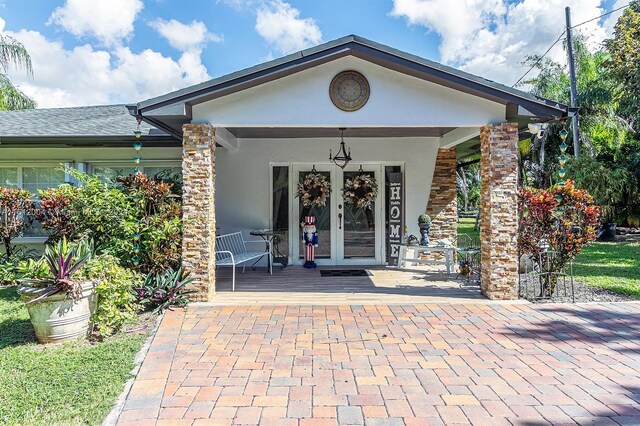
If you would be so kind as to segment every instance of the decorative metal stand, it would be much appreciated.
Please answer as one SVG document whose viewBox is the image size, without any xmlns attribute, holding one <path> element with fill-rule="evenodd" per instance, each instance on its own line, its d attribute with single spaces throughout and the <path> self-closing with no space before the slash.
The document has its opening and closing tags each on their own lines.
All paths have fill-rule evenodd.
<svg viewBox="0 0 640 426">
<path fill-rule="evenodd" d="M 458 242 L 456 250 L 457 254 L 458 275 L 463 276 L 467 284 L 473 282 L 475 283 L 480 281 L 480 270 L 481 266 L 480 259 L 480 243 L 478 238 L 473 238 L 466 234 L 458 235 Z"/>
<path fill-rule="evenodd" d="M 561 271 L 552 271 L 551 266 L 557 253 L 551 251 L 547 251 L 538 256 L 522 255 L 520 258 L 520 263 L 521 271 L 519 283 L 519 296 L 526 299 L 533 300 L 568 299 L 570 298 L 572 303 L 575 303 L 575 293 L 573 272 L 571 260 Z M 551 283 L 555 283 L 553 291 L 546 291 Z"/>
</svg>

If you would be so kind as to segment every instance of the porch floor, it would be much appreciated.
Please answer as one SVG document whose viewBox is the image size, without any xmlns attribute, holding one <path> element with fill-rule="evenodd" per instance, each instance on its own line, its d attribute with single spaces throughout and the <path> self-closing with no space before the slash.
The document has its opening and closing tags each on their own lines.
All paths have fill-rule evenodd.
<svg viewBox="0 0 640 426">
<path fill-rule="evenodd" d="M 211 303 L 215 305 L 331 305 L 442 303 L 477 303 L 490 302 L 481 293 L 477 282 L 473 281 L 468 282 L 458 275 L 418 270 L 399 270 L 394 268 L 357 266 L 341 267 L 320 267 L 315 270 L 308 270 L 298 266 L 289 266 L 284 269 L 277 265 L 273 270 L 273 276 L 266 273 L 264 267 L 258 267 L 255 271 L 248 267 L 243 275 L 242 268 L 236 269 L 236 292 L 231 292 L 231 269 L 225 267 L 216 269 L 216 293 Z M 370 276 L 356 277 L 322 277 L 319 272 L 323 269 L 366 269 Z"/>
</svg>

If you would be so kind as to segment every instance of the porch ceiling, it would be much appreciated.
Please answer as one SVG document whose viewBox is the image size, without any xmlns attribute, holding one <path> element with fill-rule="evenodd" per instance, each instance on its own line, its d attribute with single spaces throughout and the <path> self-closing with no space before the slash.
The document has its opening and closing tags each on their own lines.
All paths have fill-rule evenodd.
<svg viewBox="0 0 640 426">
<path fill-rule="evenodd" d="M 340 137 L 340 130 L 336 127 L 327 128 L 305 127 L 231 127 L 226 129 L 237 138 L 309 138 Z M 347 128 L 344 133 L 345 138 L 404 137 L 440 137 L 455 129 L 451 127 L 364 127 L 360 128 Z"/>
</svg>

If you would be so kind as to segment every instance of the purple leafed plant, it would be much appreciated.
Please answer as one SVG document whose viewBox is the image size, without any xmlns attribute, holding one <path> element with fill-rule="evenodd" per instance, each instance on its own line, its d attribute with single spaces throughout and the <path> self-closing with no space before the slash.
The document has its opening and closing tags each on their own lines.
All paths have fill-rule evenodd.
<svg viewBox="0 0 640 426">
<path fill-rule="evenodd" d="M 62 292 L 65 292 L 73 298 L 80 298 L 82 290 L 81 283 L 73 279 L 74 274 L 80 269 L 89 258 L 91 254 L 91 245 L 86 242 L 86 240 L 82 240 L 75 244 L 69 244 L 65 237 L 53 245 L 48 245 L 43 256 L 45 262 L 49 269 L 50 276 L 43 279 L 38 279 L 28 280 L 30 284 L 42 285 L 51 289 L 28 303 L 34 303 L 48 296 Z"/>
<path fill-rule="evenodd" d="M 142 286 L 133 288 L 139 303 L 150 309 L 154 309 L 155 312 L 159 312 L 171 307 L 176 306 L 181 307 L 186 305 L 189 301 L 187 295 L 195 292 L 192 290 L 188 290 L 187 287 L 191 280 L 182 267 L 177 270 L 169 269 L 157 274 L 152 273 L 148 274 Z"/>
</svg>

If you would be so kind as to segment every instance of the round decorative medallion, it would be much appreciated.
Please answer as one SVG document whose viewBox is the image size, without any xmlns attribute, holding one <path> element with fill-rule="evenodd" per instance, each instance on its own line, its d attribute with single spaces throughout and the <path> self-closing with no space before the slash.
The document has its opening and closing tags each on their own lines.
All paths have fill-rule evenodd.
<svg viewBox="0 0 640 426">
<path fill-rule="evenodd" d="M 359 72 L 350 70 L 342 72 L 335 76 L 331 82 L 329 91 L 331 100 L 336 107 L 344 111 L 355 111 L 363 107 L 368 100 L 370 92 L 369 84 L 366 78 Z"/>
</svg>

